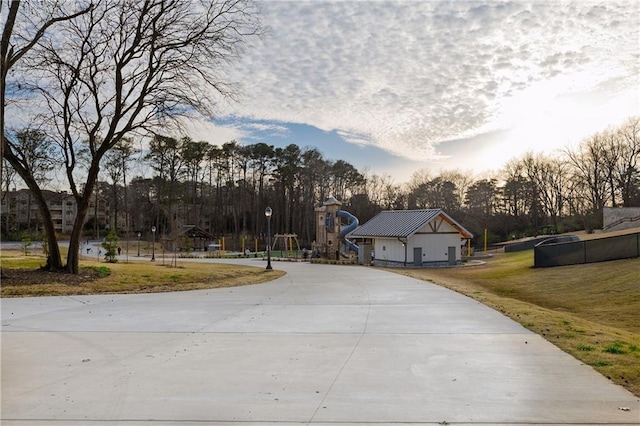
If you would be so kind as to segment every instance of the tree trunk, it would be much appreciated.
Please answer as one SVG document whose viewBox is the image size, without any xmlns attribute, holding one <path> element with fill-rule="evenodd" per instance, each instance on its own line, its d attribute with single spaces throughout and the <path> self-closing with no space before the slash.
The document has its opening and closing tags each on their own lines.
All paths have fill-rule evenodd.
<svg viewBox="0 0 640 426">
<path fill-rule="evenodd" d="M 88 172 L 85 188 L 81 196 L 76 196 L 77 212 L 69 242 L 69 248 L 67 256 L 67 263 L 64 270 L 68 273 L 78 274 L 79 270 L 79 255 L 80 243 L 83 227 L 89 207 L 89 201 L 94 191 L 97 180 L 99 170 L 98 166 L 101 156 L 93 160 Z M 97 220 L 97 211 L 96 213 L 96 222 Z"/>
<path fill-rule="evenodd" d="M 114 182 L 113 195 L 114 202 L 113 211 L 113 230 L 116 234 L 118 231 L 118 197 L 117 182 Z"/>
<path fill-rule="evenodd" d="M 78 206 L 77 215 L 75 219 L 74 224 L 70 238 L 65 271 L 69 273 L 76 274 L 79 272 L 79 256 L 80 242 L 82 235 L 82 231 L 85 218 L 88 211 L 88 202 L 84 201 L 77 202 Z M 85 199 L 84 195 L 81 199 Z"/>
<path fill-rule="evenodd" d="M 49 252 L 49 256 L 47 260 L 47 266 L 49 270 L 63 270 L 61 257 L 52 217 L 43 194 L 41 190 L 29 170 L 26 169 L 10 148 L 6 142 L 4 135 L 0 135 L 3 141 L 4 146 L 4 150 L 3 154 L 5 159 L 9 162 L 30 190 L 37 204 L 42 216 L 45 232 L 47 236 L 47 241 Z"/>
<path fill-rule="evenodd" d="M 46 234 L 49 253 L 46 266 L 51 271 L 59 271 L 63 269 L 61 255 L 59 248 L 55 231 L 55 228 L 51 214 L 41 191 L 36 186 L 36 190 L 30 186 L 30 188 L 38 205 L 40 212 L 42 215 L 43 226 Z"/>
<path fill-rule="evenodd" d="M 125 213 L 125 226 L 126 244 L 127 262 L 128 260 L 129 242 L 130 236 L 130 232 L 129 209 L 129 204 L 127 188 L 126 177 L 126 164 L 123 156 L 123 165 L 122 163 L 123 171 L 123 178 Z"/>
</svg>

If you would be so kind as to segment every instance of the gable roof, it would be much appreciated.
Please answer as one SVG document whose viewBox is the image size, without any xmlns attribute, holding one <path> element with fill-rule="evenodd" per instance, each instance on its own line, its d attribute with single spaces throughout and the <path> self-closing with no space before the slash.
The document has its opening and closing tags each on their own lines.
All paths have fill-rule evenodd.
<svg viewBox="0 0 640 426">
<path fill-rule="evenodd" d="M 179 236 L 184 235 L 194 238 L 200 238 L 210 240 L 214 239 L 212 235 L 199 227 L 195 225 L 184 225 L 173 233 L 172 237 L 175 238 Z"/>
<path fill-rule="evenodd" d="M 448 223 L 459 231 L 464 238 L 471 238 L 474 236 L 470 232 L 440 209 L 426 209 L 424 210 L 408 210 L 386 211 L 381 212 L 370 220 L 350 233 L 349 237 L 373 238 L 378 237 L 401 238 L 406 238 L 414 234 L 429 222 L 440 216 Z"/>
</svg>

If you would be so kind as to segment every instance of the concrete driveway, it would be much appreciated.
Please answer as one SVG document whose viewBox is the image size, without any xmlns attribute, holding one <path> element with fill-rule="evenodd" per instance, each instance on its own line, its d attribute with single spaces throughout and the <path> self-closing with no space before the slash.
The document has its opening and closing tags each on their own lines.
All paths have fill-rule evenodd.
<svg viewBox="0 0 640 426">
<path fill-rule="evenodd" d="M 464 296 L 424 282 L 372 268 L 275 262 L 273 266 L 289 274 L 271 283 L 225 289 L 159 294 L 2 299 L 2 425 L 196 425 L 321 424 L 332 425 L 377 423 L 480 424 L 640 424 L 640 403 L 638 398 L 504 316 Z"/>
</svg>

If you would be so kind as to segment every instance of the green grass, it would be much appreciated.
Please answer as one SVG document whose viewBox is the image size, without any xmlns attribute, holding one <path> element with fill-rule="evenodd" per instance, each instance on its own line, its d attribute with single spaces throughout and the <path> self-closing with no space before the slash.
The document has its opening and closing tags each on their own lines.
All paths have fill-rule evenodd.
<svg viewBox="0 0 640 426">
<path fill-rule="evenodd" d="M 578 351 L 582 351 L 589 352 L 595 350 L 595 347 L 589 345 L 579 344 L 578 344 L 576 348 Z"/>
<path fill-rule="evenodd" d="M 4 250 L 0 258 L 0 267 L 5 268 L 25 268 L 34 269 L 42 267 L 46 265 L 46 260 L 41 256 L 21 256 L 18 251 L 10 251 Z"/>
<path fill-rule="evenodd" d="M 91 267 L 86 267 L 94 270 L 98 273 L 98 277 L 101 278 L 107 277 L 111 274 L 111 270 L 109 267 L 103 266 L 89 266 Z"/>
<path fill-rule="evenodd" d="M 596 361 L 589 364 L 595 367 L 608 367 L 612 365 L 613 365 L 613 363 L 606 361 Z"/>
<path fill-rule="evenodd" d="M 547 268 L 533 268 L 533 255 L 531 251 L 499 255 L 482 268 L 467 268 L 457 275 L 470 277 L 485 290 L 498 294 L 514 298 L 553 310 L 571 312 L 580 317 L 606 325 L 610 325 L 634 332 L 640 332 L 640 294 L 637 277 L 640 276 L 640 259 L 632 259 L 594 264 Z"/>
<path fill-rule="evenodd" d="M 618 341 L 612 343 L 607 345 L 603 348 L 603 352 L 609 353 L 612 354 L 626 354 L 627 352 L 623 347 L 623 343 Z"/>
</svg>

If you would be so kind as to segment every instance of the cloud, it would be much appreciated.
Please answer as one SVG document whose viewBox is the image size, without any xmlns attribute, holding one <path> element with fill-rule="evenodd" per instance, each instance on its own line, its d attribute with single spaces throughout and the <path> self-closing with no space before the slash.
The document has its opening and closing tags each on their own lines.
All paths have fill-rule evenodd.
<svg viewBox="0 0 640 426">
<path fill-rule="evenodd" d="M 598 88 L 617 78 L 617 91 L 622 94 L 638 89 L 640 7 L 637 2 L 596 2 L 590 1 L 556 2 L 400 1 L 337 2 L 273 1 L 262 3 L 269 31 L 262 44 L 249 52 L 232 76 L 241 84 L 244 97 L 228 114 L 264 122 L 305 123 L 326 131 L 337 131 L 352 143 L 376 146 L 396 155 L 423 160 L 439 158 L 438 145 L 449 140 L 463 139 L 517 125 L 521 120 L 505 119 L 505 110 L 510 107 L 525 115 L 531 111 L 516 100 L 531 98 L 531 91 L 543 87 L 547 90 L 532 107 L 539 108 L 564 96 L 596 92 Z"/>
<path fill-rule="evenodd" d="M 209 121 L 195 120 L 188 120 L 183 123 L 184 127 L 184 134 L 188 135 L 193 139 L 197 141 L 205 141 L 220 146 L 223 144 L 232 140 L 237 140 L 249 135 L 249 133 L 234 125 L 220 125 Z"/>
<path fill-rule="evenodd" d="M 265 135 L 269 136 L 284 137 L 288 136 L 291 132 L 286 126 L 269 122 L 249 122 L 238 125 L 238 127 L 244 132 L 248 132 L 252 133 L 257 132 L 264 136 Z"/>
</svg>

